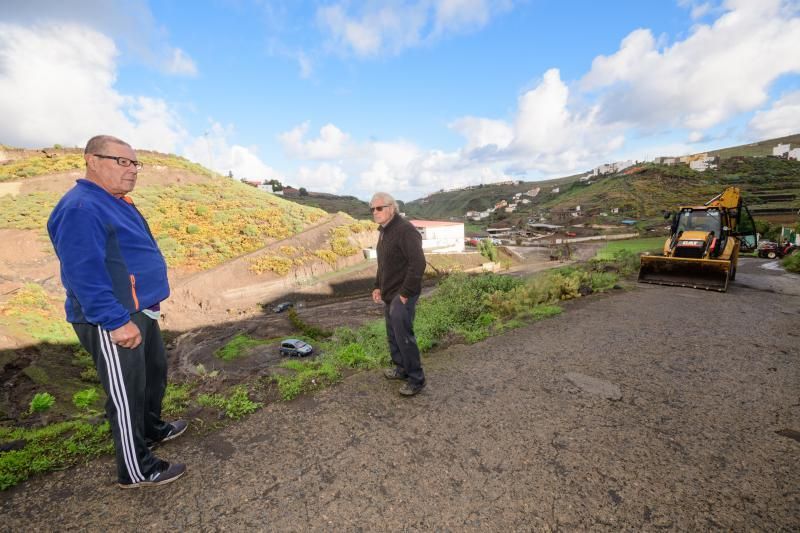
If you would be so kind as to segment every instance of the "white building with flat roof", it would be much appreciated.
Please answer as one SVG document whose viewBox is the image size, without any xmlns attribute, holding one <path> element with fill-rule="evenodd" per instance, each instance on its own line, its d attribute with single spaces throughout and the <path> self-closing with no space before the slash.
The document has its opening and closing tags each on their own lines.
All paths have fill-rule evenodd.
<svg viewBox="0 0 800 533">
<path fill-rule="evenodd" d="M 465 247 L 464 238 L 464 222 L 436 221 L 410 220 L 410 223 L 421 233 L 423 249 L 426 253 L 455 253 L 464 252 Z"/>
</svg>

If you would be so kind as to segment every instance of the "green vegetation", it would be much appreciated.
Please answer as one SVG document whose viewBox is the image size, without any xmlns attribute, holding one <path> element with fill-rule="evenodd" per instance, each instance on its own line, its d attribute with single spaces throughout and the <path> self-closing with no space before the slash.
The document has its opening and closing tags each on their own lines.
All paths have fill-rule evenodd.
<svg viewBox="0 0 800 533">
<path fill-rule="evenodd" d="M 46 220 L 59 199 L 60 195 L 52 192 L 33 192 L 23 195 L 6 195 L 0 196 L 0 228 L 17 229 L 37 230 L 46 236 Z"/>
<path fill-rule="evenodd" d="M 17 334 L 31 337 L 37 341 L 58 344 L 77 344 L 77 338 L 72 327 L 64 320 L 62 301 L 50 297 L 41 285 L 29 283 L 16 292 L 7 302 L 0 307 L 0 324 L 8 327 Z"/>
<path fill-rule="evenodd" d="M 279 365 L 283 368 L 295 371 L 291 376 L 276 375 L 276 379 L 281 396 L 285 400 L 292 399 L 301 393 L 308 392 L 324 387 L 339 380 L 342 376 L 332 360 L 319 359 L 307 361 L 289 360 Z"/>
<path fill-rule="evenodd" d="M 231 390 L 230 394 L 226 396 L 221 394 L 202 394 L 197 399 L 198 403 L 205 407 L 217 408 L 229 418 L 237 420 L 256 411 L 262 404 L 250 400 L 248 390 L 246 385 L 237 385 Z"/>
<path fill-rule="evenodd" d="M 68 421 L 36 429 L 10 428 L 0 427 L 0 443 L 16 443 L 19 447 L 0 453 L 0 490 L 4 490 L 36 474 L 58 469 L 62 469 L 93 457 L 113 452 L 113 443 L 110 437 L 109 426 L 107 422 L 95 426 L 84 421 Z"/>
<path fill-rule="evenodd" d="M 75 393 L 72 398 L 73 405 L 80 409 L 88 409 L 99 399 L 98 391 L 94 387 L 82 390 Z"/>
<path fill-rule="evenodd" d="M 305 336 L 315 340 L 319 340 L 331 337 L 333 333 L 318 327 L 309 325 L 298 316 L 296 309 L 290 308 L 287 313 L 289 319 L 292 325 L 297 329 Z"/>
<path fill-rule="evenodd" d="M 181 266 L 203 270 L 214 267 L 224 261 L 253 251 L 264 246 L 270 239 L 283 239 L 302 231 L 306 226 L 317 221 L 326 214 L 322 211 L 302 206 L 273 196 L 238 182 L 222 179 L 216 179 L 206 183 L 164 187 L 149 187 L 136 190 L 134 194 L 137 204 L 146 217 L 169 266 Z"/>
<path fill-rule="evenodd" d="M 800 252 L 796 252 L 784 258 L 781 263 L 782 265 L 787 271 L 800 274 Z"/>
<path fill-rule="evenodd" d="M 51 408 L 55 402 L 55 397 L 50 394 L 46 392 L 41 392 L 35 394 L 30 403 L 29 413 L 36 413 L 43 412 Z"/>
<path fill-rule="evenodd" d="M 35 176 L 83 168 L 85 165 L 82 152 L 78 153 L 56 154 L 43 155 L 45 154 L 40 154 L 25 158 L 18 159 L 9 163 L 0 166 L 0 182 L 9 181 L 16 181 Z"/>
<path fill-rule="evenodd" d="M 168 383 L 162 403 L 162 416 L 176 416 L 184 412 L 189 404 L 192 387 L 191 384 L 182 384 Z"/>
<path fill-rule="evenodd" d="M 602 248 L 597 253 L 596 258 L 601 259 L 613 259 L 618 251 L 625 250 L 635 254 L 639 254 L 643 252 L 656 252 L 662 250 L 665 242 L 665 237 L 651 237 L 647 238 L 641 238 L 624 240 L 610 241 Z"/>
<path fill-rule="evenodd" d="M 526 280 L 488 273 L 472 276 L 459 273 L 450 275 L 439 284 L 435 293 L 418 304 L 415 323 L 415 331 L 420 349 L 423 353 L 455 339 L 473 343 L 505 330 L 561 313 L 558 302 L 594 292 L 607 290 L 615 286 L 619 275 L 628 275 L 639 266 L 631 266 L 638 256 L 626 251 L 618 251 L 613 261 L 596 260 L 583 267 L 567 267 L 539 275 Z M 287 401 L 299 394 L 320 388 L 339 379 L 343 369 L 352 368 L 364 369 L 385 366 L 390 362 L 383 319 L 367 323 L 358 329 L 338 328 L 328 340 L 317 341 L 317 350 L 323 354 L 308 361 L 292 360 L 281 365 L 291 373 L 275 377 L 281 397 Z"/>
<path fill-rule="evenodd" d="M 236 335 L 227 343 L 222 347 L 213 352 L 215 356 L 225 361 L 231 361 L 240 357 L 253 347 L 270 342 L 269 340 L 256 339 L 241 333 Z"/>
<path fill-rule="evenodd" d="M 479 242 L 478 249 L 481 255 L 488 259 L 489 261 L 496 262 L 498 258 L 498 253 L 497 249 L 490 239 L 484 239 Z"/>
</svg>

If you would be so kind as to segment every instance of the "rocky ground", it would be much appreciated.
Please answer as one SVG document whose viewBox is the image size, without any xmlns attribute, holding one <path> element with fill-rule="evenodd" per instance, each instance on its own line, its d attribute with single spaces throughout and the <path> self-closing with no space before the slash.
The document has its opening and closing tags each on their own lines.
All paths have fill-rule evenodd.
<svg viewBox="0 0 800 533">
<path fill-rule="evenodd" d="M 404 530 L 500 531 L 517 530 L 797 530 L 800 526 L 800 436 L 800 330 L 800 277 L 762 268 L 764 261 L 745 260 L 728 293 L 649 285 L 571 303 L 564 314 L 470 346 L 454 345 L 425 358 L 429 387 L 417 397 L 406 399 L 377 371 L 356 374 L 320 394 L 284 404 L 275 404 L 224 430 L 203 436 L 195 429 L 159 450 L 163 457 L 188 463 L 188 474 L 171 485 L 123 493 L 115 485 L 111 458 L 36 478 L 0 495 L 0 531 L 81 529 L 90 531 L 179 530 L 211 531 Z"/>
</svg>

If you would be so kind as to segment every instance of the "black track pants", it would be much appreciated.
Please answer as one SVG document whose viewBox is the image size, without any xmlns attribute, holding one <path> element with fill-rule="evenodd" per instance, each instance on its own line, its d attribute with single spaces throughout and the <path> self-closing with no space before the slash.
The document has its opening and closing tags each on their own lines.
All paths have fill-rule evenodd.
<svg viewBox="0 0 800 533">
<path fill-rule="evenodd" d="M 397 294 L 385 308 L 385 318 L 387 337 L 392 360 L 396 367 L 403 370 L 408 377 L 408 382 L 413 386 L 423 383 L 425 379 L 421 363 L 420 354 L 413 329 L 413 323 L 418 296 L 409 298 L 404 305 Z"/>
<path fill-rule="evenodd" d="M 108 398 L 105 406 L 115 446 L 119 482 L 134 483 L 144 480 L 154 469 L 159 460 L 148 449 L 146 442 L 159 440 L 167 434 L 170 428 L 161 418 L 161 405 L 166 388 L 167 366 L 165 349 L 158 322 L 141 313 L 132 314 L 131 319 L 139 328 L 143 339 L 141 344 L 134 349 L 123 348 L 111 343 L 110 332 L 97 325 L 77 323 L 73 326 L 83 347 L 92 355 L 98 374 Z"/>
</svg>

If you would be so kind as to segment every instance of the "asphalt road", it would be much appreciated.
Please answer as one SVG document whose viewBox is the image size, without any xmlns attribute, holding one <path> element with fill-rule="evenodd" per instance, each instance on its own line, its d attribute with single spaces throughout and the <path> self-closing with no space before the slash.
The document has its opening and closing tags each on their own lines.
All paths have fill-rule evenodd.
<svg viewBox="0 0 800 533">
<path fill-rule="evenodd" d="M 430 387 L 414 399 L 399 398 L 396 383 L 385 381 L 378 371 L 363 372 L 316 396 L 268 407 L 240 423 L 209 436 L 186 435 L 160 449 L 165 458 L 185 461 L 190 469 L 184 478 L 162 487 L 123 492 L 115 486 L 111 458 L 37 478 L 0 495 L 0 531 L 81 529 L 91 531 L 191 530 L 196 531 L 421 530 L 464 531 L 557 530 L 800 530 L 800 370 L 800 277 L 761 268 L 763 261 L 745 261 L 728 293 L 648 285 L 569 303 L 564 314 L 470 346 L 454 345 L 424 359 Z"/>
</svg>

